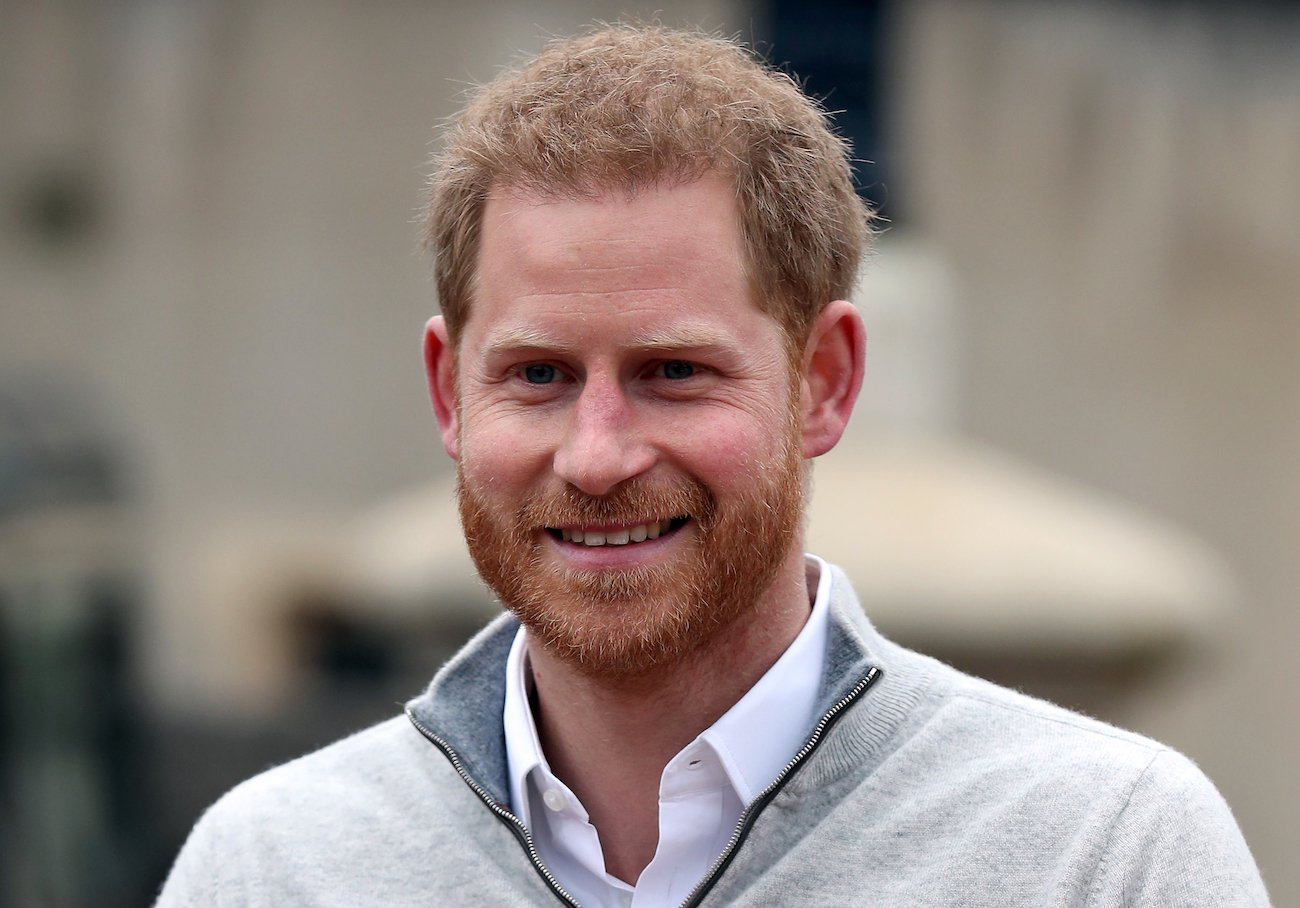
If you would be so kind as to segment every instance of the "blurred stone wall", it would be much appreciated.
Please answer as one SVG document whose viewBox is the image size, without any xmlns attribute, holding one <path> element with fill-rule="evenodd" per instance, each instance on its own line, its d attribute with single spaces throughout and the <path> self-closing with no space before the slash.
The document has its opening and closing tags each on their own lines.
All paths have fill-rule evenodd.
<svg viewBox="0 0 1300 908">
<path fill-rule="evenodd" d="M 0 366 L 7 389 L 52 377 L 85 397 L 118 443 L 145 509 L 148 589 L 144 650 L 150 689 L 165 707 L 260 709 L 277 668 L 255 612 L 262 605 L 233 574 L 243 553 L 285 539 L 325 546 L 341 519 L 362 505 L 448 468 L 425 397 L 420 350 L 422 327 L 436 307 L 417 225 L 424 170 L 438 124 L 456 110 L 465 89 L 555 34 L 568 34 L 593 21 L 631 15 L 739 32 L 751 23 L 747 4 L 725 0 L 616 4 L 594 0 L 489 3 L 323 0 L 148 0 L 108 4 L 85 0 L 16 0 L 0 8 L 0 286 Z"/>
</svg>

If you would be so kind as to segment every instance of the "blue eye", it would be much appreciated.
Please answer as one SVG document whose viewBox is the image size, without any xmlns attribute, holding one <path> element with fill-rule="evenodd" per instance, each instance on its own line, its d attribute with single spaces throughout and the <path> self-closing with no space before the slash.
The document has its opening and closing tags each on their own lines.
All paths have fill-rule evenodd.
<svg viewBox="0 0 1300 908">
<path fill-rule="evenodd" d="M 557 369 L 550 364 L 540 363 L 527 365 L 522 372 L 525 381 L 534 384 L 549 384 L 557 378 Z"/>
<path fill-rule="evenodd" d="M 689 362 L 674 360 L 663 363 L 662 368 L 662 372 L 665 378 L 672 380 L 681 380 L 686 379 L 695 374 L 695 366 Z"/>
</svg>

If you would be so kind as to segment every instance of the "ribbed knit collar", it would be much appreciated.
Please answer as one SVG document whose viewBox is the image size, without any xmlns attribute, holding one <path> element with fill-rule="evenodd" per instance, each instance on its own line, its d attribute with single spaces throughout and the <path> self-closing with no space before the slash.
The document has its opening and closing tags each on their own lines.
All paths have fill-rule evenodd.
<svg viewBox="0 0 1300 908">
<path fill-rule="evenodd" d="M 926 669 L 927 659 L 889 642 L 868 622 L 845 574 L 833 565 L 826 566 L 831 573 L 831 616 L 825 671 L 820 689 L 818 715 L 825 713 L 874 667 L 882 670 L 883 676 L 855 702 L 829 732 L 816 753 L 790 782 L 790 792 L 826 784 L 847 772 L 877 763 L 898 728 L 926 697 L 928 683 L 935 673 Z M 408 710 L 455 752 L 463 768 L 501 808 L 509 809 L 510 799 L 502 716 L 505 698 L 505 664 L 519 625 L 513 615 L 504 614 L 487 626 L 438 672 L 426 691 L 408 704 Z"/>
</svg>

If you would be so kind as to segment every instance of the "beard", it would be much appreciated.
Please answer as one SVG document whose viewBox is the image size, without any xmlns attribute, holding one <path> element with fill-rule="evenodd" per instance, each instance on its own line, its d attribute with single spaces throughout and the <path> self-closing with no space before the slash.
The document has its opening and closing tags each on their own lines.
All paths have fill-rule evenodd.
<svg viewBox="0 0 1300 908">
<path fill-rule="evenodd" d="M 637 476 L 604 496 L 590 496 L 569 485 L 529 495 L 512 512 L 490 501 L 458 465 L 458 501 L 467 544 L 480 575 L 507 608 L 518 616 L 534 641 L 588 676 L 632 678 L 676 663 L 717 638 L 725 629 L 755 610 L 785 564 L 799 531 L 804 501 L 803 463 L 794 426 L 788 425 L 778 458 L 756 467 L 750 487 L 721 501 L 700 481 L 690 478 L 666 485 Z M 542 558 L 547 528 L 596 524 L 629 525 L 681 516 L 691 521 L 676 532 L 691 531 L 684 548 L 661 563 L 616 570 L 579 570 Z"/>
</svg>

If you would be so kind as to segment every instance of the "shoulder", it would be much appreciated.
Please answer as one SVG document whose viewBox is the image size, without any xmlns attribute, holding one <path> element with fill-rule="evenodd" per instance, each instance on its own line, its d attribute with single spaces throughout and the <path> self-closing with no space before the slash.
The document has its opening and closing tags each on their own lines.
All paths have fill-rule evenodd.
<svg viewBox="0 0 1300 908">
<path fill-rule="evenodd" d="M 358 732 L 311 753 L 267 770 L 241 783 L 216 802 L 208 812 L 229 821 L 248 815 L 260 819 L 279 814 L 289 817 L 326 809 L 336 811 L 371 802 L 376 794 L 421 770 L 421 738 L 404 716 L 398 716 Z"/>
<path fill-rule="evenodd" d="M 1152 739 L 950 669 L 943 669 L 933 710 L 903 750 L 925 755 L 934 768 L 931 787 L 957 804 L 956 823 L 1001 842 L 1004 847 L 1057 866 L 1060 876 L 1086 892 L 1085 905 L 1268 904 L 1256 866 L 1227 804 L 1207 776 L 1188 757 Z"/>
<path fill-rule="evenodd" d="M 1156 740 L 998 685 L 946 669 L 947 678 L 938 687 L 933 710 L 917 730 L 920 743 L 928 742 L 936 749 L 947 778 L 989 782 L 996 779 L 1010 790 L 1022 790 L 1027 797 L 1039 792 L 1059 806 L 1073 799 L 1092 808 L 1105 801 L 1117 816 L 1146 793 L 1221 800 L 1212 783 L 1190 759 Z"/>
<path fill-rule="evenodd" d="M 176 860 L 161 895 L 158 905 L 273 904 L 276 897 L 286 904 L 301 900 L 300 886 L 354 887 L 364 880 L 407 872 L 401 868 L 417 866 L 416 857 L 455 839 L 457 829 L 483 809 L 443 755 L 426 742 L 405 717 L 401 715 L 245 781 L 214 803 L 198 821 Z"/>
<path fill-rule="evenodd" d="M 1150 738 L 996 684 L 949 670 L 948 684 L 944 685 L 945 695 L 933 718 L 947 734 L 981 739 L 987 744 L 997 741 L 999 751 L 1014 751 L 1019 759 L 1052 756 L 1050 764 L 1058 773 L 1064 765 L 1101 763 L 1113 769 L 1121 765 L 1139 773 L 1161 753 L 1172 753 L 1167 747 Z"/>
<path fill-rule="evenodd" d="M 273 835 L 299 842 L 349 828 L 362 828 L 369 819 L 384 820 L 386 826 L 400 828 L 402 821 L 417 821 L 412 814 L 420 804 L 435 805 L 442 810 L 455 810 L 463 796 L 474 797 L 443 753 L 429 743 L 402 714 L 311 753 L 268 770 L 241 783 L 215 802 L 200 821 L 197 829 L 216 827 L 254 831 L 263 838 Z M 371 828 L 367 834 L 380 835 L 381 831 Z M 414 792 L 425 793 L 425 798 L 412 797 Z"/>
</svg>

